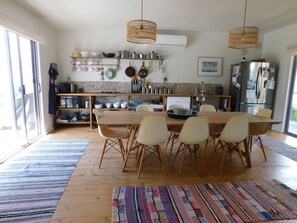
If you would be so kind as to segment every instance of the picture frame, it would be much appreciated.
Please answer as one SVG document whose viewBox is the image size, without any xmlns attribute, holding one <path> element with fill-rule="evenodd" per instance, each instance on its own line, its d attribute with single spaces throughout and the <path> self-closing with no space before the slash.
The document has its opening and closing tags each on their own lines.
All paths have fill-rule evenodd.
<svg viewBox="0 0 297 223">
<path fill-rule="evenodd" d="M 221 57 L 198 57 L 197 64 L 197 75 L 200 76 L 206 76 L 210 77 L 215 76 L 222 76 L 223 58 Z"/>
</svg>

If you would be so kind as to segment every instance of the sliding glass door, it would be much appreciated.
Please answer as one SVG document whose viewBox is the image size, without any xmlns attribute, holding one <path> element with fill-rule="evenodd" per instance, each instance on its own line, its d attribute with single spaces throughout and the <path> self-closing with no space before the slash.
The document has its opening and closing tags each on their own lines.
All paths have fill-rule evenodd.
<svg viewBox="0 0 297 223">
<path fill-rule="evenodd" d="M 288 107 L 285 125 L 285 133 L 297 137 L 297 56 L 294 56 L 292 65 L 292 69 L 290 85 L 290 90 L 288 104 L 287 108 Z"/>
<path fill-rule="evenodd" d="M 36 43 L 28 39 L 21 37 L 16 34 L 0 28 L 0 67 L 1 71 L 0 92 L 0 139 L 2 145 L 0 151 L 0 161 L 21 149 L 40 135 L 39 115 L 38 100 L 39 100 L 37 72 L 36 65 Z"/>
</svg>

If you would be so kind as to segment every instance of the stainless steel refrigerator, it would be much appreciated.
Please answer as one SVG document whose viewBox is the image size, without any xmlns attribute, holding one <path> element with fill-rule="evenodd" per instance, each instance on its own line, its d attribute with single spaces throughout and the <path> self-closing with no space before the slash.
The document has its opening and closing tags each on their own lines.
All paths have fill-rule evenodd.
<svg viewBox="0 0 297 223">
<path fill-rule="evenodd" d="M 266 108 L 273 109 L 274 99 L 275 94 L 277 77 L 276 64 L 272 63 L 264 62 L 242 62 L 242 63 L 231 65 L 230 91 L 231 99 L 231 111 L 240 111 L 247 112 L 251 114 L 256 114 L 260 108 Z"/>
</svg>

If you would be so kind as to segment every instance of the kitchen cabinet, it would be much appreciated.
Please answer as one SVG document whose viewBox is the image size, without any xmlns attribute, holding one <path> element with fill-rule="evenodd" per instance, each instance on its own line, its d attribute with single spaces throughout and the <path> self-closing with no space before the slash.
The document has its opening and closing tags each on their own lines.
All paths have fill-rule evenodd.
<svg viewBox="0 0 297 223">
<path fill-rule="evenodd" d="M 60 125 L 63 124 L 84 124 L 89 125 L 91 129 L 95 126 L 94 124 L 95 120 L 93 119 L 92 110 L 94 109 L 98 109 L 102 111 L 110 110 L 121 111 L 134 111 L 138 104 L 147 103 L 153 103 L 154 110 L 161 111 L 166 111 L 167 97 L 191 97 L 191 105 L 193 108 L 196 103 L 196 95 L 180 94 L 151 94 L 129 93 L 57 93 L 57 100 L 59 103 L 57 111 L 56 123 Z M 114 107 L 108 108 L 105 105 L 101 108 L 94 108 L 94 104 L 106 104 L 107 102 L 111 103 L 118 102 L 127 102 L 127 108 L 112 108 Z M 230 112 L 231 96 L 227 95 L 203 95 L 207 98 L 212 99 L 225 99 L 227 102 L 226 108 Z M 72 119 L 74 115 L 81 113 L 88 115 L 88 120 L 81 120 L 78 115 L 78 120 Z M 72 100 L 69 102 L 62 102 L 66 97 L 66 100 Z M 65 119 L 61 119 L 62 116 L 66 117 Z"/>
</svg>

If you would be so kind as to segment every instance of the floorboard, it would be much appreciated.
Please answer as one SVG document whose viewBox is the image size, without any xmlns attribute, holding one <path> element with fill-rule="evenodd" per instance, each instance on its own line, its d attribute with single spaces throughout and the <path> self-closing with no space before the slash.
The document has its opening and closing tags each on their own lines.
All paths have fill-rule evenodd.
<svg viewBox="0 0 297 223">
<path fill-rule="evenodd" d="M 212 148 L 209 148 L 205 159 L 207 169 L 203 168 L 200 162 L 195 165 L 193 160 L 189 159 L 185 162 L 182 175 L 178 176 L 179 164 L 178 160 L 173 166 L 168 159 L 168 154 L 169 150 L 164 153 L 165 160 L 168 173 L 168 177 L 165 176 L 161 167 L 157 159 L 149 159 L 144 162 L 143 170 L 139 179 L 137 179 L 137 168 L 134 156 L 129 159 L 127 170 L 123 174 L 121 170 L 123 162 L 120 154 L 109 150 L 104 159 L 100 170 L 98 167 L 99 160 L 103 143 L 103 139 L 99 137 L 97 129 L 90 130 L 89 127 L 78 126 L 76 127 L 72 126 L 58 129 L 44 137 L 47 139 L 90 139 L 91 141 L 85 153 L 79 161 L 51 220 L 51 223 L 64 222 L 71 223 L 111 222 L 111 197 L 113 187 L 124 185 L 138 186 L 149 185 L 163 185 L 194 184 L 212 182 L 232 181 L 263 178 L 266 179 L 277 179 L 283 182 L 292 188 L 297 190 L 297 163 L 271 150 L 266 149 L 266 154 L 269 161 L 265 162 L 261 149 L 255 148 L 252 153 L 252 168 L 247 169 L 245 173 L 238 158 L 234 156 L 231 161 L 226 160 L 223 172 L 221 176 L 219 174 L 219 164 L 220 158 L 218 153 L 211 159 Z M 268 135 L 282 141 L 296 144 L 297 139 L 281 134 L 277 132 L 271 131 Z"/>
</svg>

